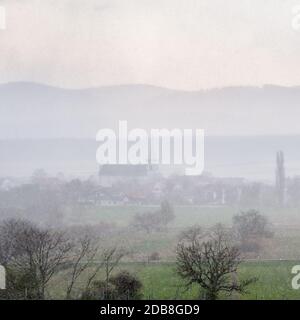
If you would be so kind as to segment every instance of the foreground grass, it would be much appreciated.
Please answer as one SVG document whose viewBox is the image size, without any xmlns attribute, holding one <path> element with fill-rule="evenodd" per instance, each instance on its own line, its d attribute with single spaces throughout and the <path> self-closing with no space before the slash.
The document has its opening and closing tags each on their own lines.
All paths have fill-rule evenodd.
<svg viewBox="0 0 300 320">
<path fill-rule="evenodd" d="M 137 258 L 144 260 L 147 255 L 157 251 L 163 261 L 175 261 L 175 250 L 180 232 L 186 227 L 198 224 L 203 227 L 209 227 L 217 223 L 222 223 L 227 226 L 231 225 L 233 215 L 239 212 L 241 208 L 231 207 L 191 206 L 175 206 L 176 219 L 169 227 L 167 232 L 161 232 L 149 234 L 132 230 L 130 224 L 135 214 L 150 211 L 157 210 L 157 206 L 139 207 L 121 206 L 123 207 L 85 207 L 69 208 L 67 219 L 69 224 L 89 224 L 93 225 L 103 222 L 116 225 L 117 231 L 108 238 L 109 243 L 103 243 L 104 247 L 113 243 L 125 245 L 128 250 L 137 253 Z M 276 209 L 272 208 L 260 208 L 261 213 L 267 216 L 274 227 L 275 236 L 264 244 L 260 259 L 277 259 L 269 262 L 263 261 L 248 262 L 241 265 L 239 271 L 239 278 L 257 277 L 258 281 L 249 288 L 249 292 L 243 295 L 235 295 L 231 297 L 224 296 L 221 298 L 252 299 L 300 299 L 300 291 L 293 290 L 291 286 L 292 275 L 291 268 L 296 264 L 300 264 L 294 261 L 283 261 L 279 259 L 289 259 L 300 258 L 300 217 L 299 210 L 295 208 Z M 198 299 L 200 294 L 197 286 L 186 290 L 180 278 L 176 275 L 174 263 L 165 263 L 147 264 L 133 262 L 120 265 L 120 269 L 125 269 L 137 275 L 144 284 L 144 299 Z M 50 289 L 51 296 L 57 298 L 64 298 L 67 275 L 65 273 L 60 275 L 54 280 Z M 86 275 L 83 275 L 78 291 L 84 286 Z"/>
<path fill-rule="evenodd" d="M 291 284 L 292 276 L 291 269 L 297 262 L 290 262 L 274 261 L 272 262 L 248 262 L 241 265 L 239 269 L 239 278 L 257 277 L 258 281 L 249 287 L 248 293 L 244 295 L 236 295 L 230 298 L 240 299 L 300 299 L 300 291 L 292 289 Z M 143 268 L 138 273 L 144 285 L 144 297 L 152 299 L 197 299 L 199 296 L 199 290 L 195 287 L 185 292 L 181 281 L 176 274 L 174 264 L 162 264 L 160 265 L 154 265 Z M 227 299 L 231 297 L 224 296 L 222 298 Z"/>
<path fill-rule="evenodd" d="M 241 265 L 238 272 L 240 280 L 250 277 L 257 277 L 258 281 L 250 286 L 248 291 L 245 295 L 222 296 L 221 299 L 256 299 L 260 300 L 289 299 L 300 299 L 300 291 L 292 289 L 291 284 L 292 277 L 291 268 L 296 264 L 300 264 L 300 261 L 281 261 L 257 262 L 246 262 Z M 196 286 L 186 290 L 184 284 L 176 273 L 176 267 L 175 263 L 154 263 L 150 264 L 136 263 L 125 263 L 120 265 L 119 270 L 127 270 L 137 275 L 143 284 L 143 293 L 144 299 L 198 299 L 201 294 Z M 59 298 L 63 298 L 64 287 L 66 283 L 67 275 L 64 273 L 54 279 L 50 292 L 52 297 Z M 84 275 L 81 280 L 81 286 L 85 283 Z"/>
</svg>

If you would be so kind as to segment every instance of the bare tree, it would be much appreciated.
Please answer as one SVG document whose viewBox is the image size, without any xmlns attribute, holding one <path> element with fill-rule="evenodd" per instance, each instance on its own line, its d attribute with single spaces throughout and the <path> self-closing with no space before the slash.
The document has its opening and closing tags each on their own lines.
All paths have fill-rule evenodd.
<svg viewBox="0 0 300 320">
<path fill-rule="evenodd" d="M 115 247 L 108 249 L 104 250 L 102 257 L 103 265 L 104 263 L 105 273 L 105 281 L 108 289 L 110 277 L 113 271 L 118 265 L 121 260 L 125 255 L 125 251 L 116 247 Z"/>
<path fill-rule="evenodd" d="M 167 200 L 163 200 L 161 203 L 160 208 L 160 215 L 161 225 L 162 223 L 163 227 L 167 227 L 168 224 L 172 222 L 175 218 L 174 208 L 172 206 Z"/>
<path fill-rule="evenodd" d="M 88 291 L 91 285 L 97 276 L 99 272 L 103 267 L 104 264 L 103 261 L 101 261 L 97 263 L 96 266 L 91 273 L 90 273 L 86 282 L 85 290 L 83 291 Z"/>
<path fill-rule="evenodd" d="M 12 219 L 8 220 L 5 220 L 0 226 L 0 264 L 7 267 L 7 266 L 12 259 L 15 254 L 15 236 L 19 231 L 23 224 L 20 220 Z"/>
<path fill-rule="evenodd" d="M 200 240 L 204 238 L 205 236 L 205 232 L 202 227 L 198 225 L 194 225 L 194 226 L 189 227 L 181 232 L 179 236 L 179 240 L 182 242 L 183 241 L 187 241 L 192 243 L 198 240 Z"/>
<path fill-rule="evenodd" d="M 160 215 L 156 212 L 144 212 L 146 213 L 139 214 L 137 213 L 134 217 L 132 222 L 132 226 L 137 229 L 145 232 L 148 234 L 152 233 L 151 232 L 160 230 L 161 226 L 161 224 Z"/>
<path fill-rule="evenodd" d="M 175 218 L 174 210 L 170 203 L 166 200 L 162 201 L 162 202 L 160 206 L 160 210 L 158 210 L 154 212 L 147 212 L 140 214 L 136 214 L 133 219 L 132 224 L 135 228 L 142 230 L 149 234 L 150 233 L 154 231 L 160 231 L 166 229 L 167 227 Z"/>
<path fill-rule="evenodd" d="M 72 264 L 71 269 L 71 276 L 66 292 L 66 299 L 71 299 L 73 289 L 80 275 L 94 264 L 94 260 L 96 255 L 98 251 L 98 247 L 91 237 L 86 234 L 83 238 L 79 239 L 77 243 L 75 243 L 73 253 L 72 251 L 71 264 Z"/>
<path fill-rule="evenodd" d="M 79 239 L 68 236 L 64 233 L 49 229 L 41 228 L 30 222 L 22 220 L 8 220 L 0 225 L 0 261 L 9 271 L 9 284 L 11 288 L 10 293 L 10 298 L 41 299 L 45 299 L 46 288 L 49 282 L 56 273 L 63 269 L 68 269 L 70 273 L 70 278 L 66 290 L 66 298 L 71 300 L 74 287 L 80 276 L 83 272 L 87 271 L 88 275 L 88 279 L 86 283 L 86 291 L 93 281 L 97 276 L 100 270 L 104 268 L 106 289 L 108 289 L 110 278 L 114 270 L 125 255 L 125 251 L 116 247 L 104 249 L 99 261 L 95 260 L 99 250 L 97 241 L 89 235 L 85 235 Z"/>
<path fill-rule="evenodd" d="M 262 239 L 274 236 L 270 229 L 270 225 L 267 218 L 256 210 L 249 210 L 236 215 L 233 218 L 233 230 L 237 240 L 239 244 L 240 249 L 244 252 L 255 252 L 259 251 L 261 247 Z"/>
<path fill-rule="evenodd" d="M 177 272 L 183 279 L 187 281 L 187 286 L 195 283 L 205 290 L 207 299 L 214 300 L 218 298 L 220 292 L 224 292 L 230 294 L 235 291 L 241 293 L 245 292 L 246 287 L 256 279 L 248 279 L 240 282 L 232 280 L 237 271 L 238 267 L 241 262 L 240 255 L 238 249 L 231 245 L 227 234 L 224 229 L 219 226 L 210 232 L 206 239 L 199 239 L 198 237 L 180 241 L 177 247 Z"/>
<path fill-rule="evenodd" d="M 111 276 L 114 270 L 119 264 L 122 258 L 127 254 L 124 250 L 119 248 L 115 246 L 111 248 L 105 249 L 104 250 L 100 258 L 100 263 L 99 260 L 96 264 L 96 267 L 91 273 L 88 278 L 85 289 L 83 292 L 83 296 L 89 296 L 89 293 L 94 290 L 90 290 L 91 284 L 94 287 L 100 287 L 98 285 L 103 283 L 102 298 L 104 299 L 108 299 L 111 291 L 110 282 Z M 94 281 L 96 277 L 101 269 L 104 269 L 105 278 L 104 281 Z"/>
<path fill-rule="evenodd" d="M 35 280 L 37 296 L 40 299 L 44 299 L 46 286 L 55 273 L 59 271 L 68 260 L 68 256 L 72 246 L 69 240 L 65 237 L 63 233 L 37 227 L 37 226 L 27 221 L 17 220 L 10 220 L 3 223 L 1 227 L 1 233 L 5 234 L 10 233 L 10 253 L 5 262 L 8 267 L 20 272 L 24 274 L 28 274 L 31 278 Z M 4 242 L 0 246 L 5 248 L 8 244 Z"/>
<path fill-rule="evenodd" d="M 113 247 L 104 249 L 100 257 L 100 261 L 97 261 L 96 266 L 96 267 L 90 275 L 87 282 L 86 287 L 87 290 L 90 286 L 92 282 L 96 277 L 99 271 L 103 268 L 104 268 L 105 276 L 105 281 L 107 285 L 108 283 L 111 275 L 113 271 L 118 265 L 123 257 L 127 254 L 124 249 L 121 249 L 115 246 Z"/>
<path fill-rule="evenodd" d="M 72 246 L 62 233 L 58 232 L 53 232 L 49 230 L 40 230 L 34 227 L 31 227 L 23 233 L 20 238 L 17 239 L 17 244 L 20 250 L 24 250 L 26 260 L 30 269 L 35 272 L 39 287 L 39 295 L 41 299 L 45 299 L 45 290 L 46 286 L 55 273 L 59 271 L 63 264 L 65 264 L 68 260 L 68 255 Z M 25 262 L 21 260 L 23 266 Z"/>
</svg>

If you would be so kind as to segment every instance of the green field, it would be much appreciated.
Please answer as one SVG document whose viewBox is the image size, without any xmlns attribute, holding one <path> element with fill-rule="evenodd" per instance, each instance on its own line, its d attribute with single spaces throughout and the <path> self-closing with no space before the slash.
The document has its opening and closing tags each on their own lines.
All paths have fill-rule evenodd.
<svg viewBox="0 0 300 320">
<path fill-rule="evenodd" d="M 93 224 L 103 222 L 111 223 L 121 227 L 125 227 L 129 224 L 136 213 L 140 213 L 157 210 L 159 206 L 120 206 L 102 207 L 81 207 L 73 208 L 67 211 L 66 219 L 69 223 L 80 224 Z M 238 212 L 238 208 L 226 207 L 211 207 L 189 206 L 176 206 L 175 211 L 176 219 L 170 227 L 184 227 L 196 224 L 201 224 L 208 226 L 221 222 L 226 224 L 230 223 L 232 216 Z"/>
<path fill-rule="evenodd" d="M 260 300 L 281 299 L 300 299 L 300 289 L 296 290 L 292 289 L 291 282 L 293 276 L 291 272 L 292 267 L 300 263 L 296 261 L 259 261 L 255 262 L 246 262 L 241 265 L 238 272 L 240 279 L 251 277 L 257 277 L 258 281 L 250 286 L 247 293 L 243 295 L 234 294 L 233 296 L 228 296 L 224 295 L 219 298 L 224 299 L 256 299 Z M 122 270 L 127 270 L 137 275 L 143 284 L 143 299 L 169 299 L 173 300 L 178 299 L 199 299 L 201 294 L 197 285 L 187 289 L 181 279 L 177 276 L 175 263 L 152 263 L 148 264 L 138 263 L 125 263 L 120 265 L 115 272 Z M 62 273 L 51 283 L 50 294 L 59 298 L 63 298 L 66 274 Z M 80 285 L 84 286 L 86 276 L 83 275 L 77 289 L 80 290 Z M 101 273 L 98 278 L 101 279 Z"/>
<path fill-rule="evenodd" d="M 148 234 L 131 229 L 130 224 L 135 214 L 158 209 L 158 207 L 148 207 L 113 206 L 109 207 L 77 207 L 66 210 L 66 217 L 68 224 L 79 225 L 94 225 L 105 223 L 112 225 L 115 230 L 109 237 L 109 242 L 116 244 L 120 243 L 124 244 L 133 252 L 140 252 L 145 255 L 158 251 L 163 261 L 173 261 L 175 248 L 178 241 L 178 237 L 181 231 L 190 226 L 199 225 L 205 228 L 210 227 L 217 223 L 221 223 L 227 226 L 231 225 L 233 216 L 238 213 L 241 209 L 236 207 L 190 206 L 178 206 L 174 208 L 176 217 L 174 221 L 170 224 L 167 231 Z M 263 250 L 260 257 L 262 259 L 283 259 L 287 260 L 294 259 L 300 259 L 300 214 L 299 209 L 291 208 L 278 209 L 268 208 L 263 208 L 259 211 L 266 216 L 267 216 L 272 225 L 275 232 L 275 237 L 271 241 L 264 243 Z"/>
<path fill-rule="evenodd" d="M 298 262 L 285 262 L 276 261 L 272 262 L 248 262 L 241 265 L 239 272 L 239 276 L 242 280 L 245 277 L 258 277 L 258 281 L 249 287 L 249 293 L 242 296 L 240 295 L 235 295 L 230 298 L 239 299 L 300 299 L 300 291 L 292 289 L 291 284 L 292 277 L 291 268 Z M 196 299 L 199 297 L 199 293 L 196 287 L 195 287 L 183 294 L 183 287 L 180 291 L 180 283 L 182 286 L 180 279 L 176 276 L 174 264 L 161 264 L 142 268 L 140 269 L 138 273 L 145 287 L 144 290 L 144 297 L 154 299 Z M 227 299 L 231 297 L 222 296 L 222 298 Z"/>
<path fill-rule="evenodd" d="M 93 207 L 83 206 L 79 206 L 74 208 L 66 208 L 66 214 L 65 219 L 68 224 L 93 224 L 103 222 L 112 223 L 118 226 L 123 227 L 127 226 L 131 221 L 133 217 L 136 213 L 140 213 L 157 210 L 159 206 L 97 206 Z M 175 206 L 175 212 L 176 218 L 174 222 L 171 226 L 172 228 L 185 227 L 197 224 L 205 226 L 210 226 L 217 223 L 222 223 L 226 225 L 230 225 L 233 216 L 242 210 L 246 210 L 250 208 L 242 208 L 226 206 Z M 297 208 L 285 208 L 281 209 L 275 208 L 255 208 L 268 217 L 273 224 L 280 225 L 300 225 L 300 210 Z"/>
<path fill-rule="evenodd" d="M 144 285 L 143 292 L 144 299 L 198 299 L 200 295 L 199 288 L 194 287 L 187 290 L 175 271 L 175 251 L 180 232 L 187 227 L 197 224 L 205 228 L 210 227 L 217 223 L 221 223 L 227 226 L 231 226 L 233 216 L 239 212 L 240 208 L 233 207 L 193 206 L 179 206 L 175 207 L 176 218 L 165 231 L 149 233 L 135 230 L 130 227 L 131 222 L 135 214 L 159 209 L 156 207 L 135 207 L 125 206 L 123 207 L 82 207 L 70 208 L 66 210 L 66 217 L 69 225 L 95 225 L 103 223 L 112 224 L 113 230 L 107 239 L 103 239 L 103 247 L 114 244 L 126 247 L 131 253 L 119 267 L 116 272 L 124 269 L 132 272 L 138 276 Z M 292 275 L 291 268 L 295 265 L 300 264 L 300 214 L 299 209 L 293 208 L 276 209 L 272 208 L 261 208 L 260 212 L 267 216 L 273 226 L 274 237 L 263 244 L 263 248 L 258 256 L 252 261 L 245 262 L 239 267 L 238 274 L 240 278 L 257 277 L 258 281 L 249 288 L 249 292 L 241 296 L 236 294 L 232 297 L 221 296 L 226 299 L 300 299 L 300 291 L 293 290 L 291 286 Z M 55 280 L 51 289 L 52 295 L 63 298 L 65 275 L 61 275 L 61 278 Z M 159 262 L 147 263 L 147 257 L 154 252 L 158 253 L 160 258 Z M 85 283 L 83 275 L 82 283 Z"/>
</svg>

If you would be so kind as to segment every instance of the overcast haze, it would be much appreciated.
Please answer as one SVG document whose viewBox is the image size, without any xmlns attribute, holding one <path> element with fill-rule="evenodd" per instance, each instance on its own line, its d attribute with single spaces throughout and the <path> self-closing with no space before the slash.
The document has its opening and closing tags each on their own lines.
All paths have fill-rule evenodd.
<svg viewBox="0 0 300 320">
<path fill-rule="evenodd" d="M 273 84 L 288 86 L 300 85 L 300 33 L 292 29 L 292 8 L 300 1 L 280 0 L 204 0 L 86 0 L 49 0 L 45 1 L 31 0 L 1 0 L 0 4 L 6 7 L 7 30 L 0 32 L 0 82 L 23 81 L 31 81 L 69 88 L 78 88 L 96 86 L 123 84 L 148 84 L 183 90 L 196 90 L 213 87 Z"/>
<path fill-rule="evenodd" d="M 7 28 L 0 31 L 0 134 L 1 166 L 2 174 L 29 175 L 35 168 L 42 167 L 50 172 L 86 173 L 96 172 L 94 139 L 98 130 L 104 127 L 116 129 L 119 120 L 128 120 L 129 129 L 136 127 L 148 130 L 152 128 L 202 128 L 207 136 L 219 136 L 216 140 L 206 139 L 206 170 L 222 176 L 241 176 L 253 179 L 273 179 L 275 152 L 281 149 L 285 152 L 290 173 L 299 174 L 298 161 L 300 102 L 300 32 L 292 28 L 293 7 L 300 4 L 300 0 L 87 0 L 0 0 L 0 5 L 5 7 Z M 31 139 L 62 139 L 72 139 L 52 142 L 31 141 Z M 90 142 L 73 142 L 74 138 L 89 138 Z"/>
</svg>

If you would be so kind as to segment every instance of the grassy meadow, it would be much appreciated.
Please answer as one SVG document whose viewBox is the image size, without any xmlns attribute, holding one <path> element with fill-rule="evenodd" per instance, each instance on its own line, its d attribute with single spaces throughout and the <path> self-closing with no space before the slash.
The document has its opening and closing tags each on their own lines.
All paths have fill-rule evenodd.
<svg viewBox="0 0 300 320">
<path fill-rule="evenodd" d="M 157 210 L 160 206 L 80 206 L 73 208 L 66 208 L 66 214 L 65 218 L 68 224 L 95 224 L 100 222 L 104 222 L 116 224 L 117 226 L 124 227 L 128 225 L 136 213 L 140 213 Z M 253 209 L 253 208 L 242 208 L 227 206 L 177 206 L 174 208 L 176 217 L 170 228 L 182 228 L 197 224 L 205 226 L 210 226 L 219 223 L 230 225 L 233 216 L 242 210 Z M 300 208 L 254 208 L 258 210 L 263 214 L 267 216 L 274 225 L 291 226 L 300 225 Z"/>
<path fill-rule="evenodd" d="M 219 298 L 226 299 L 277 300 L 295 299 L 300 299 L 300 290 L 294 290 L 291 285 L 292 277 L 291 270 L 294 265 L 300 264 L 300 261 L 251 261 L 243 263 L 239 269 L 239 278 L 254 277 L 258 278 L 257 282 L 249 286 L 247 293 L 242 295 L 236 294 L 229 296 L 224 295 Z M 169 300 L 184 299 L 200 299 L 202 294 L 197 286 L 186 288 L 183 282 L 176 274 L 176 263 L 158 263 L 123 263 L 114 271 L 127 270 L 137 275 L 143 284 L 143 299 L 147 300 L 156 299 L 165 299 Z M 66 271 L 57 276 L 51 283 L 49 290 L 50 295 L 62 299 L 64 298 L 66 282 Z M 83 274 L 77 286 L 78 292 L 84 286 L 87 275 Z M 98 279 L 103 278 L 100 272 Z"/>
<path fill-rule="evenodd" d="M 189 206 L 175 207 L 176 218 L 166 231 L 149 233 L 134 230 L 129 226 L 135 213 L 157 210 L 157 207 L 79 207 L 71 209 L 69 223 L 96 225 L 102 223 L 112 224 L 116 230 L 108 238 L 103 240 L 103 246 L 117 244 L 126 247 L 131 253 L 118 267 L 115 271 L 126 270 L 131 271 L 139 277 L 143 284 L 143 299 L 197 299 L 202 296 L 197 287 L 186 289 L 180 278 L 176 275 L 175 252 L 176 246 L 180 232 L 186 228 L 195 224 L 205 227 L 210 227 L 217 223 L 221 223 L 227 226 L 231 225 L 233 215 L 239 212 L 240 208 L 226 207 L 203 207 Z M 273 226 L 274 237 L 264 243 L 260 255 L 244 262 L 240 265 L 238 274 L 240 278 L 257 277 L 258 281 L 250 286 L 248 291 L 245 295 L 223 296 L 224 299 L 300 299 L 300 290 L 293 290 L 291 284 L 292 277 L 291 270 L 294 265 L 300 264 L 300 214 L 298 209 L 288 208 L 281 209 L 260 209 L 260 212 L 268 217 Z M 66 275 L 65 271 L 52 281 L 50 288 L 50 295 L 63 299 Z M 148 262 L 148 256 L 154 252 L 159 253 L 159 261 L 153 262 Z M 83 274 L 78 284 L 78 289 L 84 284 L 87 275 Z M 103 279 L 101 272 L 97 279 Z"/>
</svg>

